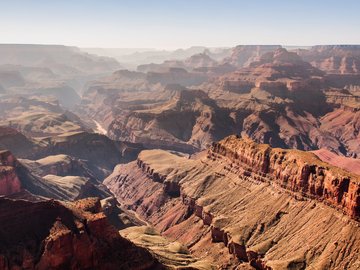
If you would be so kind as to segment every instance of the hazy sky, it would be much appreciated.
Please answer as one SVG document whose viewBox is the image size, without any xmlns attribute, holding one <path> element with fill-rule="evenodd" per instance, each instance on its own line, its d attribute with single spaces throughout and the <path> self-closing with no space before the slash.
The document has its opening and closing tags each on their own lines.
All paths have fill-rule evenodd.
<svg viewBox="0 0 360 270">
<path fill-rule="evenodd" d="M 0 43 L 19 43 L 58 44 L 73 45 L 83 47 L 104 47 L 171 48 L 188 47 L 194 45 L 217 46 L 233 46 L 239 44 L 273 44 L 296 45 L 333 44 L 360 44 L 360 0 L 215 0 L 62 0 L 0 0 Z"/>
</svg>

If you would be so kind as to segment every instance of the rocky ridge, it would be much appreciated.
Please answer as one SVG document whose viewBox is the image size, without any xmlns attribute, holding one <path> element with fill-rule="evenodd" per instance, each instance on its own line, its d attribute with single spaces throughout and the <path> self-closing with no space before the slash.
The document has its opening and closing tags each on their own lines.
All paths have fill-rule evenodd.
<svg viewBox="0 0 360 270">
<path fill-rule="evenodd" d="M 68 172 L 64 171 L 67 165 L 58 160 L 53 161 L 51 157 L 48 158 L 48 165 L 51 169 L 46 166 L 42 169 L 40 164 L 38 164 L 34 161 L 16 159 L 14 155 L 9 150 L 0 150 L 0 195 L 11 196 L 15 194 L 21 194 L 29 192 L 31 194 L 39 196 L 63 200 L 74 200 L 94 196 L 105 197 L 107 194 L 106 190 L 95 178 L 91 179 L 91 175 L 87 169 L 78 167 L 75 174 L 74 166 Z M 63 174 L 64 172 L 67 176 L 57 176 Z M 76 174 L 84 174 L 83 176 L 76 176 Z"/>
<path fill-rule="evenodd" d="M 144 249 L 136 246 L 119 235 L 115 228 L 109 224 L 106 217 L 100 210 L 100 202 L 96 199 L 88 199 L 65 205 L 59 202 L 51 200 L 36 201 L 16 200 L 0 197 L 0 217 L 2 221 L 0 225 L 1 238 L 0 249 L 0 269 L 130 269 L 164 269 L 151 254 Z M 22 226 L 25 219 L 27 226 Z"/>
<path fill-rule="evenodd" d="M 228 267 L 236 265 L 248 265 L 257 269 L 282 269 L 287 268 L 302 269 L 309 267 L 320 269 L 344 269 L 357 269 L 359 261 L 357 247 L 360 240 L 359 223 L 359 176 L 350 173 L 321 161 L 313 154 L 295 150 L 273 149 L 267 145 L 258 145 L 247 139 L 240 139 L 235 136 L 231 136 L 211 146 L 207 153 L 190 159 L 173 155 L 163 151 L 155 150 L 141 152 L 137 162 L 118 166 L 105 183 L 119 201 L 133 209 L 142 217 L 159 229 L 165 236 L 185 244 L 193 254 L 210 259 L 220 267 Z M 314 237 L 313 230 L 323 237 L 320 239 Z M 143 188 L 136 188 L 140 182 Z"/>
</svg>

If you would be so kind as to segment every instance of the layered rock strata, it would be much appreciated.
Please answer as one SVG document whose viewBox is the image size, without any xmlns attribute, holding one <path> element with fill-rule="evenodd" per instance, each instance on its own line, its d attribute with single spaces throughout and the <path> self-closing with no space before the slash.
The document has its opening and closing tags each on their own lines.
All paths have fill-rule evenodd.
<svg viewBox="0 0 360 270">
<path fill-rule="evenodd" d="M 66 206 L 56 201 L 41 201 L 35 202 L 23 200 L 16 200 L 5 198 L 0 198 L 0 234 L 1 238 L 0 247 L 0 269 L 132 269 L 162 269 L 161 265 L 144 249 L 136 246 L 119 235 L 115 228 L 109 224 L 104 214 L 98 211 L 100 204 L 97 199 L 89 199 L 70 204 Z M 24 227 L 24 220 L 27 221 Z"/>
<path fill-rule="evenodd" d="M 185 244 L 195 255 L 204 257 L 221 267 L 232 267 L 238 265 L 250 266 L 256 269 L 303 269 L 310 267 L 317 269 L 357 269 L 359 265 L 359 246 L 360 242 L 359 215 L 359 176 L 350 173 L 321 161 L 314 154 L 295 150 L 285 150 L 257 144 L 247 139 L 240 139 L 235 136 L 231 136 L 218 143 L 214 143 L 205 155 L 199 155 L 191 159 L 177 156 L 164 151 L 156 150 L 141 152 L 137 161 L 124 165 L 119 165 L 105 183 L 120 202 L 132 209 L 140 216 L 152 224 L 166 236 Z"/>
</svg>

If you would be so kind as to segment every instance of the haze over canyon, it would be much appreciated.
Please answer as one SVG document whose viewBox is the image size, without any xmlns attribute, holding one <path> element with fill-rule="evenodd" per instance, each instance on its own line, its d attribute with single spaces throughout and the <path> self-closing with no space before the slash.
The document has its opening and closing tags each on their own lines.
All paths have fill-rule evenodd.
<svg viewBox="0 0 360 270">
<path fill-rule="evenodd" d="M 37 0 L 29 2 L 14 0 L 14 3 L 0 3 L 0 25 L 7 29 L 0 37 L 0 270 L 63 270 L 67 269 L 144 270 L 176 269 L 189 270 L 331 270 L 360 270 L 360 52 L 358 2 L 347 0 L 341 5 L 331 1 L 303 1 L 287 3 L 275 0 L 255 3 L 248 1 L 153 1 L 151 6 L 145 1 L 50 1 Z"/>
</svg>

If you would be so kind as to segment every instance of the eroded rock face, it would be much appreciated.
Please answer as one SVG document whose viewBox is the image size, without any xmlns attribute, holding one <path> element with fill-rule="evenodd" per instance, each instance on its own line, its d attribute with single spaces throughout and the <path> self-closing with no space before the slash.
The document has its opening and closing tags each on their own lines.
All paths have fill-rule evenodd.
<svg viewBox="0 0 360 270">
<path fill-rule="evenodd" d="M 152 224 L 166 236 L 185 244 L 195 255 L 207 258 L 219 266 L 228 267 L 237 265 L 250 266 L 260 269 L 280 269 L 312 267 L 316 269 L 357 269 L 359 260 L 358 246 L 360 242 L 359 217 L 359 176 L 350 173 L 321 161 L 313 154 L 301 151 L 272 148 L 267 145 L 259 145 L 247 139 L 240 139 L 235 136 L 231 136 L 211 146 L 206 155 L 200 155 L 190 159 L 173 155 L 165 151 L 155 150 L 141 152 L 137 161 L 124 165 L 119 165 L 111 176 L 104 182 L 120 202 L 137 212 L 137 214 Z M 175 195 L 167 192 L 168 183 L 178 187 L 179 194 Z M 349 250 L 348 241 L 354 243 Z M 345 256 L 344 249 L 348 250 Z"/>
<path fill-rule="evenodd" d="M 18 95 L 9 95 L 5 96 L 0 99 L 0 125 L 10 127 L 20 131 L 27 136 L 34 137 L 43 137 L 61 134 L 66 132 L 83 131 L 90 131 L 91 129 L 76 115 L 66 110 L 60 105 L 58 100 L 53 97 L 52 93 L 62 93 L 66 96 L 66 90 L 54 87 L 52 88 L 39 90 L 40 94 L 35 92 L 32 97 L 29 93 L 18 93 Z M 67 96 L 61 99 L 77 101 L 72 97 L 67 95 Z M 49 96 L 44 96 L 47 91 Z M 41 92 L 45 92 L 42 96 Z"/>
<path fill-rule="evenodd" d="M 35 152 L 37 148 L 37 144 L 32 140 L 23 135 L 23 134 L 12 128 L 1 126 L 0 127 L 0 148 L 3 149 L 11 149 L 12 153 L 16 155 L 31 156 L 33 152 Z"/>
<path fill-rule="evenodd" d="M 36 161 L 26 160 L 17 160 L 10 151 L 4 150 L 0 152 L 0 195 L 13 195 L 19 193 L 28 192 L 32 194 L 55 199 L 66 200 L 72 201 L 78 199 L 94 196 L 107 197 L 106 187 L 105 189 L 92 174 L 90 170 L 85 167 L 78 167 L 79 163 L 71 164 L 74 160 L 65 155 L 55 156 L 50 156 L 44 159 Z"/>
<path fill-rule="evenodd" d="M 360 46 L 356 45 L 325 45 L 323 46 L 315 46 L 308 50 L 299 50 L 298 54 L 299 53 L 305 61 L 309 61 L 315 66 L 321 69 L 330 73 L 341 74 L 359 74 L 360 68 Z"/>
<path fill-rule="evenodd" d="M 113 141 L 106 136 L 94 133 L 82 132 L 65 133 L 58 136 L 49 137 L 38 140 L 25 137 L 23 134 L 12 128 L 4 127 L 0 127 L 0 142 L 1 160 L 0 165 L 2 180 L 0 190 L 0 195 L 10 195 L 25 190 L 33 194 L 55 199 L 72 200 L 83 198 L 90 196 L 98 196 L 103 198 L 109 195 L 104 187 L 101 183 L 104 178 L 110 174 L 116 164 L 135 160 L 143 146 L 139 144 L 126 143 Z M 1 149 L 15 149 L 17 160 L 9 151 Z"/>
<path fill-rule="evenodd" d="M 210 141 L 220 139 L 226 134 L 231 133 L 234 127 L 233 121 L 229 115 L 227 109 L 220 109 L 213 100 L 209 98 L 207 94 L 199 90 L 191 90 L 174 85 L 165 92 L 173 93 L 170 100 L 164 104 L 160 104 L 151 108 L 141 110 L 137 109 L 126 114 L 118 116 L 109 126 L 109 137 L 116 140 L 120 140 L 129 141 L 135 143 L 141 143 L 149 148 L 154 148 L 167 149 L 190 153 L 194 152 L 205 147 Z"/>
<path fill-rule="evenodd" d="M 10 195 L 21 191 L 22 190 L 22 186 L 18 176 L 15 169 L 16 163 L 17 162 L 15 158 L 11 153 L 10 151 L 2 150 L 4 151 L 0 151 L 0 195 Z"/>
<path fill-rule="evenodd" d="M 358 125 L 359 95 L 360 78 L 357 73 L 333 73 L 313 63 L 322 52 L 318 52 L 314 49 L 309 49 L 309 58 L 301 51 L 289 51 L 279 46 L 239 46 L 233 49 L 233 55 L 222 62 L 222 66 L 198 67 L 196 72 L 187 70 L 184 62 L 179 66 L 179 61 L 169 61 L 163 64 L 150 65 L 156 72 L 148 73 L 119 71 L 108 77 L 92 83 L 83 100 L 82 112 L 95 119 L 105 128 L 112 139 L 143 143 L 148 148 L 170 149 L 189 153 L 205 149 L 213 142 L 233 134 L 247 135 L 258 143 L 267 143 L 274 147 L 293 148 L 309 151 L 324 148 L 342 155 L 355 157 L 360 154 Z M 347 54 L 356 55 L 356 49 L 325 49 L 326 55 Z M 198 79 L 204 75 L 208 76 L 207 81 L 198 86 L 190 75 L 188 82 L 184 78 L 190 74 L 194 75 L 198 71 Z M 194 62 L 211 64 L 203 53 L 193 57 Z M 170 87 L 163 84 L 176 82 L 189 85 L 187 89 L 181 86 Z M 181 92 L 193 94 L 194 98 L 191 102 L 183 96 Z M 172 72 L 156 69 L 160 67 L 172 68 Z M 224 72 L 214 72 L 216 68 L 224 69 Z M 206 97 L 198 95 L 200 91 L 206 93 Z M 175 73 L 180 76 L 170 76 Z"/>
<path fill-rule="evenodd" d="M 99 204 L 98 200 L 90 199 L 78 202 L 72 205 L 65 206 L 56 201 L 47 201 L 33 202 L 22 200 L 14 200 L 0 197 L 0 216 L 1 220 L 0 229 L 1 234 L 0 253 L 0 269 L 14 269 L 18 268 L 29 269 L 155 269 L 161 269 L 161 265 L 144 249 L 136 246 L 120 236 L 116 230 L 109 224 L 104 214 L 96 211 L 96 207 L 89 208 L 89 204 Z M 26 226 L 22 223 L 26 219 Z"/>
<path fill-rule="evenodd" d="M 263 45 L 265 46 L 257 45 L 239 45 L 232 49 L 232 52 L 230 57 L 224 59 L 224 62 L 226 62 L 238 67 L 246 67 L 252 62 L 256 60 L 263 54 L 274 51 L 282 47 L 279 45 Z"/>
<path fill-rule="evenodd" d="M 70 162 L 70 168 L 73 172 L 76 171 L 76 167 L 83 167 L 78 169 L 86 174 L 85 176 L 95 177 L 98 179 L 102 179 L 110 173 L 116 164 L 136 159 L 137 154 L 143 149 L 143 145 L 129 143 L 117 142 L 110 139 L 107 136 L 95 133 L 83 132 L 68 132 L 60 135 L 45 139 L 41 142 L 43 146 L 39 151 L 34 152 L 31 156 L 21 155 L 21 157 L 33 159 L 47 163 L 46 159 L 54 158 L 63 155 L 70 156 L 73 162 Z M 55 166 L 54 162 L 50 162 L 51 167 L 61 175 L 67 172 L 66 163 L 62 158 L 62 162 L 60 162 Z M 46 164 L 40 167 L 45 171 L 47 169 L 51 170 L 51 168 L 46 168 Z M 72 175 L 79 175 L 79 170 L 78 172 Z M 86 160 L 86 163 L 82 161 L 80 160 Z M 62 174 L 61 170 L 65 170 Z M 59 169 L 54 167 L 59 166 Z M 62 165 L 65 168 L 60 168 Z M 88 174 L 94 174 L 92 176 Z"/>
<path fill-rule="evenodd" d="M 334 206 L 340 208 L 350 216 L 356 219 L 360 219 L 360 177 L 347 172 L 338 168 L 322 162 L 316 158 L 313 154 L 294 150 L 275 149 L 265 145 L 259 145 L 249 140 L 240 140 L 235 136 L 231 136 L 218 143 L 214 143 L 210 150 L 210 155 L 215 155 L 219 154 L 230 159 L 232 166 L 238 166 L 242 170 L 244 174 L 250 175 L 260 180 L 264 179 L 272 181 L 284 188 L 292 191 L 299 192 L 306 196 L 315 197 L 321 201 L 325 200 Z"/>
</svg>

